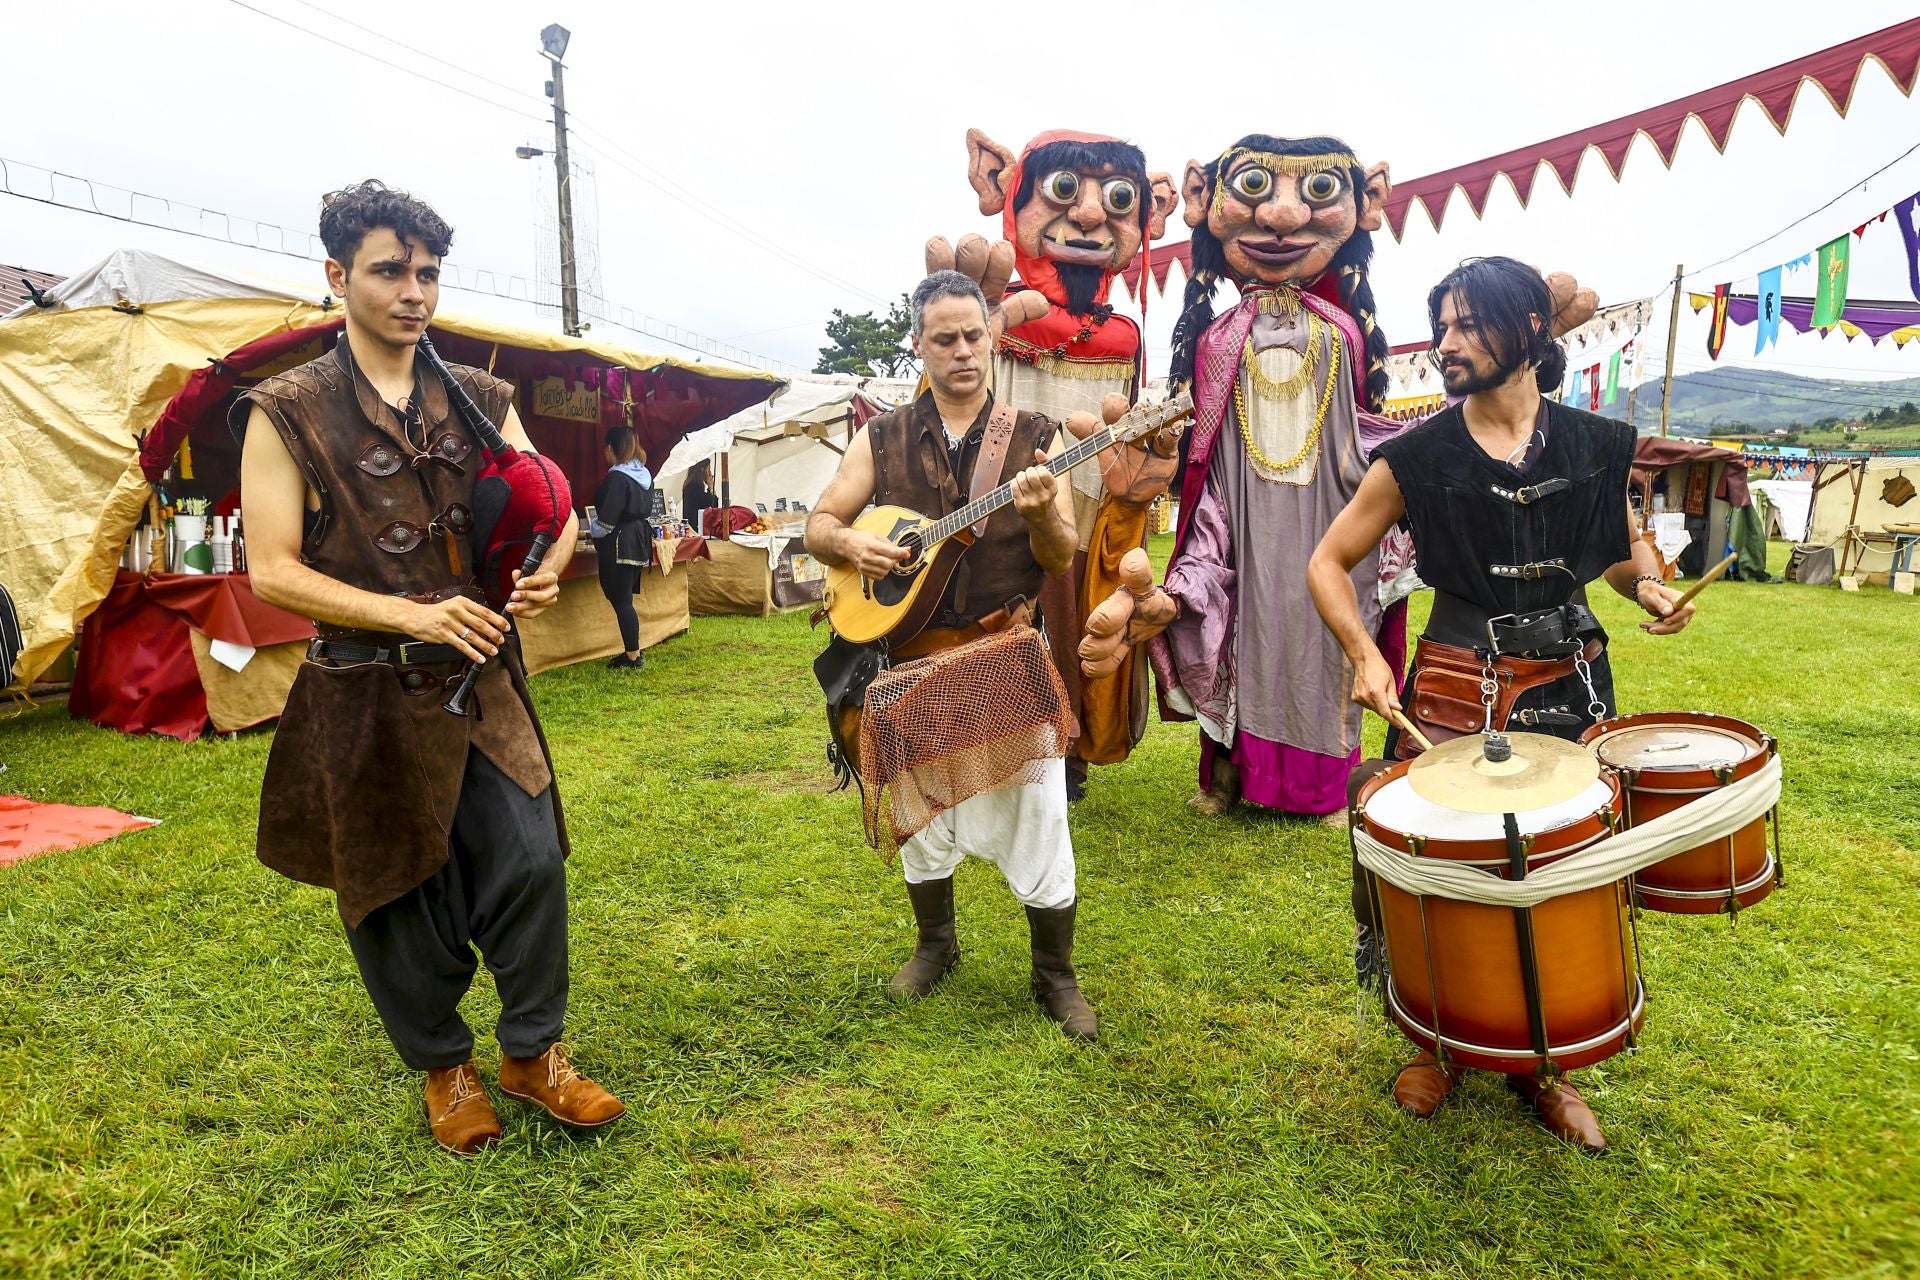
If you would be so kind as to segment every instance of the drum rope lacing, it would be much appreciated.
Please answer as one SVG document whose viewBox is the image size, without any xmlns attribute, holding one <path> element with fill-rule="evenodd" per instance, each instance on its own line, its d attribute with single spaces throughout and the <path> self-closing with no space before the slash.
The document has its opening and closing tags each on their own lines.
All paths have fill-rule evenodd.
<svg viewBox="0 0 1920 1280">
<path fill-rule="evenodd" d="M 1591 845 L 1527 875 L 1525 880 L 1510 881 L 1446 859 L 1416 856 L 1377 840 L 1359 823 L 1351 829 L 1356 856 L 1365 868 L 1407 893 L 1502 907 L 1529 907 L 1557 897 L 1613 883 L 1666 858 L 1732 834 L 1774 809 L 1781 791 L 1782 768 L 1779 756 L 1773 756 L 1751 776 L 1699 797 L 1673 811 Z"/>
</svg>

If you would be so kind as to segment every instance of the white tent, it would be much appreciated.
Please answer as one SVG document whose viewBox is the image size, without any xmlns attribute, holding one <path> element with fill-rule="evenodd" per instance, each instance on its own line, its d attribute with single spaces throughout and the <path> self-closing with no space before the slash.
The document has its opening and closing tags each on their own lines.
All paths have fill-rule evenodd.
<svg viewBox="0 0 1920 1280">
<path fill-rule="evenodd" d="M 863 397 L 870 408 L 889 408 L 853 383 L 796 381 L 781 395 L 686 436 L 677 444 L 655 475 L 660 490 L 676 503 L 684 476 L 697 464 L 724 454 L 732 503 L 772 512 L 784 501 L 786 508 L 812 507 L 838 467 L 844 448 L 867 413 L 855 411 Z M 717 493 L 721 476 L 718 470 L 711 479 Z"/>
</svg>

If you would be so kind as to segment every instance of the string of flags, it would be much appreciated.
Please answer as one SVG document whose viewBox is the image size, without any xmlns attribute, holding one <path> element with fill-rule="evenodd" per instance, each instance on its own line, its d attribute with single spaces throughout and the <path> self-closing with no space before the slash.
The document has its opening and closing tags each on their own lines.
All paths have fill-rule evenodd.
<svg viewBox="0 0 1920 1280">
<path fill-rule="evenodd" d="M 1807 254 L 1759 273 L 1753 295 L 1734 294 L 1731 283 L 1715 285 L 1711 294 L 1689 293 L 1689 302 L 1696 312 L 1711 308 L 1706 347 L 1710 358 L 1717 361 L 1724 346 L 1728 324 L 1756 326 L 1754 354 L 1759 355 L 1777 341 L 1782 322 L 1801 332 L 1818 332 L 1824 337 L 1837 329 L 1849 340 L 1864 334 L 1875 343 L 1891 336 L 1897 347 L 1920 337 L 1920 193 L 1915 193 Z M 1884 222 L 1891 214 L 1901 233 L 1913 301 L 1850 300 L 1848 290 L 1853 242 L 1862 238 L 1871 226 Z M 1810 266 L 1816 275 L 1810 295 L 1786 295 L 1782 277 Z"/>
</svg>

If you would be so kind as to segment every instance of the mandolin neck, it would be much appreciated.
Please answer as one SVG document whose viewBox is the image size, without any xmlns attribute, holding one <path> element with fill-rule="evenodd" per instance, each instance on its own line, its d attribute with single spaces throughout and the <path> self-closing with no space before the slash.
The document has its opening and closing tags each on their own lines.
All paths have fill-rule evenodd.
<svg viewBox="0 0 1920 1280">
<path fill-rule="evenodd" d="M 923 547 L 927 549 L 994 513 L 1012 501 L 1012 483 L 1008 482 L 919 530 Z M 1049 458 L 1045 466 L 1056 477 L 1116 443 L 1115 427 L 1123 424 L 1102 427 L 1064 451 Z"/>
</svg>

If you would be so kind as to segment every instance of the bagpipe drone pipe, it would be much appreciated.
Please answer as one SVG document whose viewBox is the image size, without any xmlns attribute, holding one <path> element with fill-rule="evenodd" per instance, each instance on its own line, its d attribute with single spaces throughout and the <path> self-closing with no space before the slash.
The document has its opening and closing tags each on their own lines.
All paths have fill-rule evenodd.
<svg viewBox="0 0 1920 1280">
<path fill-rule="evenodd" d="M 424 333 L 416 346 L 419 355 L 444 384 L 453 408 L 477 438 L 486 459 L 473 491 L 473 545 L 477 550 L 478 580 L 490 606 L 503 612 L 513 590 L 513 553 L 526 548 L 517 568 L 522 577 L 536 571 L 555 538 L 564 529 L 573 509 L 570 485 L 556 464 L 541 455 L 515 449 L 464 389 Z M 479 667 L 470 663 L 459 685 L 443 707 L 451 713 L 463 716 Z"/>
</svg>

